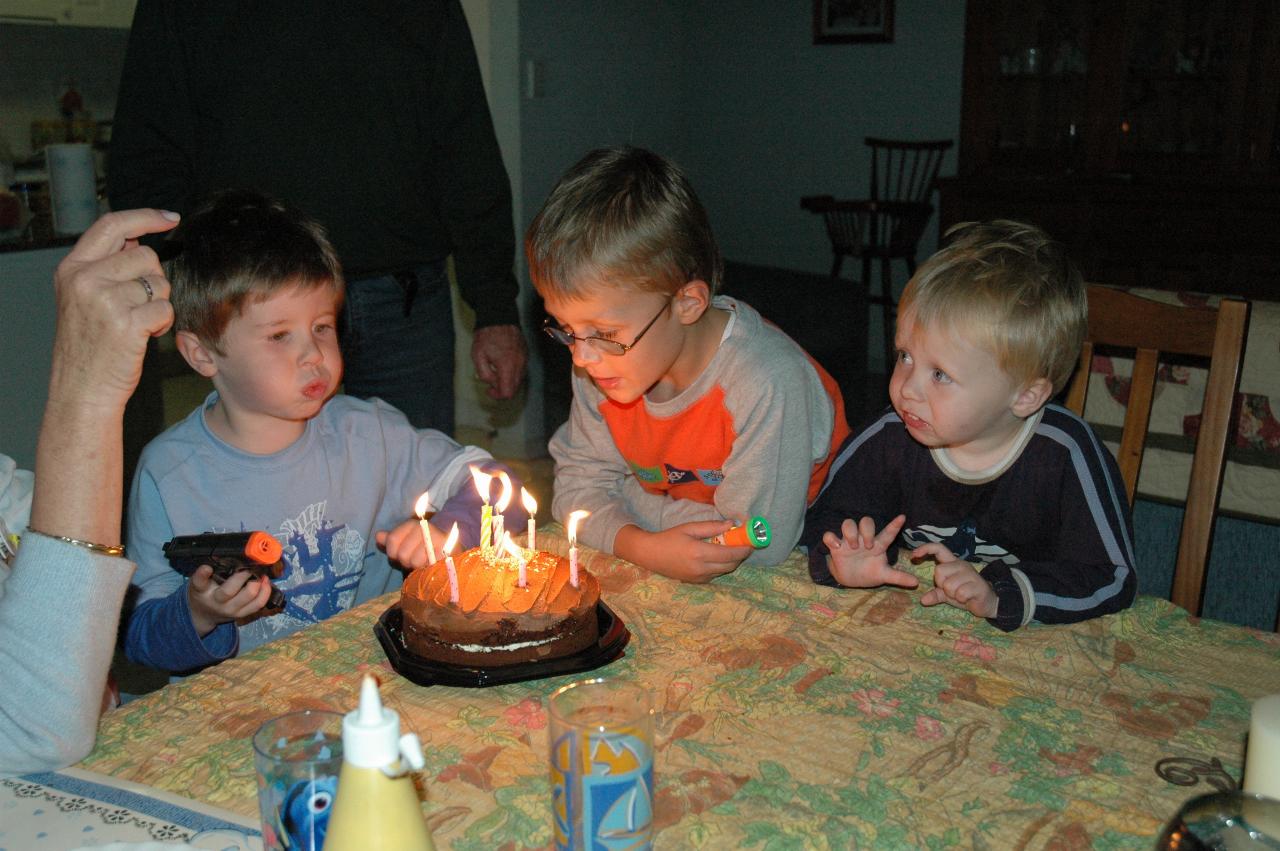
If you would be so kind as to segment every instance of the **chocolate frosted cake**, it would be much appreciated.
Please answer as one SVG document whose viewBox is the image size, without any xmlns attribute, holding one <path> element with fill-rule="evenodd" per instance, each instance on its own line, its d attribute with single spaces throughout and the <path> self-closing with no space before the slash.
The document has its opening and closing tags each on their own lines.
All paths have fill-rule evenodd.
<svg viewBox="0 0 1280 851">
<path fill-rule="evenodd" d="M 485 558 L 476 548 L 454 557 L 459 589 L 459 603 L 452 603 L 445 560 L 413 572 L 403 584 L 401 602 L 405 648 L 421 658 L 456 665 L 492 667 L 532 662 L 565 656 L 589 647 L 599 640 L 597 605 L 600 587 L 594 575 L 580 569 L 578 587 L 571 586 L 568 560 L 550 553 L 527 551 L 526 587 L 518 586 L 518 563 L 512 556 Z"/>
</svg>

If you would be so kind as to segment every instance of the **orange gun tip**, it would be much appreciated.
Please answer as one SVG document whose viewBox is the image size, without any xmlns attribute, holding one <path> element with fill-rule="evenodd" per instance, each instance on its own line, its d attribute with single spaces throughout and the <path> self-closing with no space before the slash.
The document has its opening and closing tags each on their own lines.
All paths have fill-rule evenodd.
<svg viewBox="0 0 1280 851">
<path fill-rule="evenodd" d="M 245 546 L 245 555 L 259 564 L 272 564 L 279 560 L 282 554 L 282 546 L 274 537 L 264 531 L 254 531 Z"/>
</svg>

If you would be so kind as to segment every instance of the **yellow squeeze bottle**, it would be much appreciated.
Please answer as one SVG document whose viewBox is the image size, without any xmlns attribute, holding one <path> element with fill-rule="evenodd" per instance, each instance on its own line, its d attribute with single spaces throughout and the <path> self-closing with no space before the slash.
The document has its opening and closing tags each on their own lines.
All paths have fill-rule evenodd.
<svg viewBox="0 0 1280 851">
<path fill-rule="evenodd" d="M 399 717 L 395 712 L 382 706 L 376 681 L 367 673 L 362 681 L 359 707 L 345 716 L 343 724 L 343 760 L 333 810 L 330 817 L 324 842 L 324 851 L 435 851 L 423 817 L 421 806 L 410 772 L 422 768 L 425 763 L 418 737 L 413 734 L 400 735 Z"/>
</svg>

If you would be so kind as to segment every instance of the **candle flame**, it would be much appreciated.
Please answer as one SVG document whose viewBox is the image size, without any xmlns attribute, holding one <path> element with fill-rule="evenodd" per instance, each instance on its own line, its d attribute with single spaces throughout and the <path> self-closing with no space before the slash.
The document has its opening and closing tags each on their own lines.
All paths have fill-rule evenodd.
<svg viewBox="0 0 1280 851">
<path fill-rule="evenodd" d="M 513 495 L 513 484 L 508 474 L 504 471 L 499 471 L 497 474 L 502 488 L 500 496 L 495 505 L 495 511 L 500 514 L 505 511 L 512 499 Z"/>
<path fill-rule="evenodd" d="M 419 519 L 425 519 L 425 515 L 430 505 L 429 492 L 424 491 L 415 503 L 414 512 Z"/>
<path fill-rule="evenodd" d="M 568 520 L 568 537 L 571 544 L 576 543 L 577 533 L 577 529 L 579 522 L 589 516 L 591 512 L 587 510 L 575 510 L 570 513 Z"/>
<path fill-rule="evenodd" d="M 501 547 L 522 562 L 526 560 L 523 551 L 514 541 L 509 533 L 504 533 L 504 535 Z"/>
<path fill-rule="evenodd" d="M 445 556 L 449 556 L 456 545 L 459 537 L 458 524 L 454 522 L 444 544 L 443 549 Z"/>
<path fill-rule="evenodd" d="M 489 493 L 491 482 L 493 476 L 482 471 L 472 464 L 469 468 L 477 491 L 486 506 L 489 502 Z"/>
<path fill-rule="evenodd" d="M 532 517 L 537 512 L 537 502 L 529 491 L 522 487 L 521 490 L 521 498 L 523 506 L 528 514 Z"/>
</svg>

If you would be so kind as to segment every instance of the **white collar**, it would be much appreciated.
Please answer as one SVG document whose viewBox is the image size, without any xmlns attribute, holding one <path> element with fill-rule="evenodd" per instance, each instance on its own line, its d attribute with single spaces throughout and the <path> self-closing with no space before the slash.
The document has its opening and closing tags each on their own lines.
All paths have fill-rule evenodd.
<svg viewBox="0 0 1280 851">
<path fill-rule="evenodd" d="M 1025 420 L 1011 446 L 1002 458 L 987 468 L 977 471 L 964 470 L 957 465 L 944 447 L 932 448 L 930 452 L 933 459 L 943 473 L 956 482 L 973 485 L 982 484 L 996 479 L 1011 467 L 1025 449 L 1042 418 L 1044 407 Z"/>
</svg>

